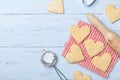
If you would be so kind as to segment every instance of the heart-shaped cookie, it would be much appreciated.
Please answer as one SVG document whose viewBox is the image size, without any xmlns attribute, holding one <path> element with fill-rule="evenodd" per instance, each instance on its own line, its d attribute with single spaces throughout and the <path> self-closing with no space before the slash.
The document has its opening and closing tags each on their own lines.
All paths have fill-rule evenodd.
<svg viewBox="0 0 120 80">
<path fill-rule="evenodd" d="M 78 71 L 74 72 L 73 76 L 74 80 L 91 80 L 91 77 L 88 75 L 83 75 L 82 72 Z"/>
<path fill-rule="evenodd" d="M 47 11 L 57 13 L 64 13 L 63 2 L 62 0 L 52 0 L 52 2 L 47 5 Z"/>
<path fill-rule="evenodd" d="M 106 9 L 106 13 L 111 23 L 113 23 L 118 20 L 120 19 L 120 8 L 116 8 L 114 5 L 110 4 L 108 5 L 107 5 Z"/>
<path fill-rule="evenodd" d="M 101 52 L 104 48 L 104 44 L 103 43 L 99 41 L 100 42 L 93 42 L 95 41 L 91 39 L 87 39 L 85 42 L 85 46 L 89 56 L 92 57 L 96 55 Z"/>
<path fill-rule="evenodd" d="M 70 49 L 65 58 L 66 58 L 66 59 L 69 63 L 73 63 L 84 60 L 84 57 L 82 52 L 78 45 L 74 44 L 73 44 Z"/>
<path fill-rule="evenodd" d="M 71 25 L 70 32 L 77 42 L 80 43 L 82 41 L 88 36 L 90 32 L 90 28 L 87 26 L 82 26 L 80 29 L 78 25 L 73 25 L 72 27 Z"/>
<path fill-rule="evenodd" d="M 98 68 L 99 69 L 105 72 L 109 66 L 111 62 L 111 58 L 112 59 L 110 54 L 108 53 L 104 53 L 101 57 L 99 56 L 95 56 L 92 60 L 92 64 Z"/>
</svg>

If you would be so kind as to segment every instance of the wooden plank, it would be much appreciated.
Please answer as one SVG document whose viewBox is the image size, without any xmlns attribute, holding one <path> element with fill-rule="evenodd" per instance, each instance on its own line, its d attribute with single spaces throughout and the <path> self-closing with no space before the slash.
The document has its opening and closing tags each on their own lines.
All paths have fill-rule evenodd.
<svg viewBox="0 0 120 80">
<path fill-rule="evenodd" d="M 92 76 L 92 80 L 118 80 L 120 79 L 119 75 L 120 71 L 119 65 L 120 67 L 120 61 L 118 61 L 110 75 L 108 79 L 105 79 L 94 73 L 76 64 L 70 64 L 66 62 L 66 61 L 61 55 L 63 48 L 31 48 L 33 49 L 29 48 L 28 49 L 24 48 L 11 48 L 1 49 L 0 47 L 0 52 L 3 54 L 0 54 L 0 80 L 34 80 L 47 80 L 51 79 L 56 80 L 58 79 L 59 80 L 59 78 L 55 72 L 53 68 L 47 68 L 42 65 L 40 61 L 41 53 L 43 49 L 54 51 L 57 54 L 58 58 L 58 62 L 57 67 L 66 75 L 68 79 L 72 80 L 73 79 L 73 75 L 72 77 L 74 71 L 79 70 L 83 72 L 84 74 L 88 74 Z"/>
<path fill-rule="evenodd" d="M 8 14 L 15 14 L 22 15 L 20 14 L 25 15 L 32 15 L 47 14 L 52 14 L 46 11 L 46 5 L 50 2 L 52 1 L 50 0 L 18 0 L 20 1 L 14 0 L 3 0 L 5 1 L 1 1 L 0 4 L 0 14 L 4 15 L 5 13 L 5 15 Z M 90 7 L 86 7 L 83 5 L 81 0 L 74 0 L 76 1 L 70 0 L 63 0 L 64 2 L 65 14 L 85 14 L 89 12 L 91 12 L 97 14 L 105 14 L 105 6 L 112 3 L 113 4 L 114 4 L 119 7 L 120 7 L 119 4 L 120 6 L 120 1 L 118 0 L 107 0 L 103 1 L 105 0 L 96 1 L 94 5 Z"/>
<path fill-rule="evenodd" d="M 86 18 L 86 15 L 38 15 L 34 16 L 30 15 L 26 16 L 22 15 L 16 16 L 17 15 L 12 16 L 8 15 L 9 16 L 2 16 L 1 14 L 0 19 L 0 46 L 1 48 L 8 47 L 31 47 L 45 47 L 49 46 L 54 47 L 54 46 L 63 47 L 69 36 L 70 35 L 69 30 L 70 26 L 74 24 L 77 24 L 79 20 L 84 20 L 82 21 L 88 22 Z M 120 21 L 119 21 L 114 24 L 112 24 L 109 22 L 107 17 L 102 15 L 97 15 L 105 24 L 110 29 L 120 34 Z"/>
</svg>

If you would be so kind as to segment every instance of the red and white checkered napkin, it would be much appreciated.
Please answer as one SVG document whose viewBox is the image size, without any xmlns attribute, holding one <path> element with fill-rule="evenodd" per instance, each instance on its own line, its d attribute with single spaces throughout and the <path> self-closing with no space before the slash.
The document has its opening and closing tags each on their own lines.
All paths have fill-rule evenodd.
<svg viewBox="0 0 120 80">
<path fill-rule="evenodd" d="M 85 57 L 85 60 L 81 62 L 78 62 L 78 64 L 96 73 L 106 78 L 108 77 L 110 73 L 118 59 L 118 55 L 117 54 L 109 45 L 109 43 L 108 45 L 104 38 L 104 36 L 100 33 L 102 32 L 100 32 L 93 26 L 87 23 L 80 21 L 78 24 L 79 27 L 86 26 L 88 26 L 89 27 L 91 31 L 88 37 L 85 38 L 82 42 L 78 44 L 72 36 L 70 36 L 70 37 L 66 44 L 65 45 L 64 51 L 63 51 L 62 55 L 65 57 L 69 50 L 72 44 L 74 43 L 78 45 L 79 45 L 79 46 L 82 50 Z M 96 41 L 100 41 L 103 42 L 105 47 L 103 51 L 99 54 L 97 55 L 101 55 L 105 53 L 106 52 L 110 53 L 112 57 L 112 59 L 111 63 L 106 72 L 104 72 L 96 68 L 91 62 L 92 58 L 89 57 L 84 45 L 84 41 L 88 39 L 89 38 L 90 38 Z"/>
</svg>

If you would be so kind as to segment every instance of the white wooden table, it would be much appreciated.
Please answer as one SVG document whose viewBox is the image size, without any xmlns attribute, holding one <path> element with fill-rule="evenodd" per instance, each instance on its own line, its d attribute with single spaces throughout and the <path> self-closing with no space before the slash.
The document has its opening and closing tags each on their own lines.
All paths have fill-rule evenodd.
<svg viewBox="0 0 120 80">
<path fill-rule="evenodd" d="M 84 74 L 88 74 L 91 75 L 92 79 L 95 80 L 120 80 L 120 60 L 117 62 L 108 79 L 105 79 L 94 73 L 76 64 L 68 64 L 65 60 L 61 55 L 62 52 L 64 47 L 64 44 L 67 40 L 70 34 L 69 31 L 69 27 L 74 24 L 75 24 L 80 20 L 82 20 L 88 22 L 86 18 L 86 13 L 90 12 L 93 13 L 102 20 L 107 27 L 112 30 L 116 32 L 120 35 L 120 21 L 117 22 L 113 24 L 111 24 L 105 14 L 105 7 L 106 5 L 111 3 L 116 5 L 120 7 L 120 0 L 97 0 L 95 4 L 90 7 L 85 7 L 81 2 L 81 0 L 64 0 L 64 2 L 65 14 L 55 14 L 47 12 L 45 8 L 46 8 L 47 3 L 48 3 L 52 0 L 0 0 L 0 80 L 59 80 L 59 78 L 53 69 L 46 68 L 40 63 L 40 59 L 41 53 L 43 49 L 54 51 L 59 57 L 59 61 L 57 65 L 67 77 L 71 80 L 73 79 L 72 75 L 74 71 L 79 70 L 83 72 Z"/>
</svg>

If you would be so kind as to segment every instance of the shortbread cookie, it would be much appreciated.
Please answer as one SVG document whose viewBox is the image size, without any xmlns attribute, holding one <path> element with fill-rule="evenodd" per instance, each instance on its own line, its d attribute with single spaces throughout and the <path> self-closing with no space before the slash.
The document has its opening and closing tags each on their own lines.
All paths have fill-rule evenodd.
<svg viewBox="0 0 120 80">
<path fill-rule="evenodd" d="M 120 19 L 120 8 L 116 8 L 114 5 L 110 4 L 108 5 L 107 5 L 106 9 L 106 13 L 111 23 L 113 23 L 118 20 Z"/>
<path fill-rule="evenodd" d="M 52 0 L 52 2 L 47 5 L 47 11 L 57 13 L 64 13 L 63 1 L 61 0 Z"/>
<path fill-rule="evenodd" d="M 70 49 L 65 58 L 66 58 L 66 59 L 69 63 L 73 63 L 84 60 L 84 57 L 82 52 L 78 45 L 74 44 L 73 44 Z"/>
<path fill-rule="evenodd" d="M 73 77 L 74 79 L 72 80 L 92 80 L 90 76 L 88 75 L 83 75 L 82 72 L 78 71 L 76 71 L 75 73 L 74 71 Z"/>
<path fill-rule="evenodd" d="M 92 60 L 93 65 L 97 67 L 99 69 L 105 72 L 109 66 L 111 62 L 112 57 L 111 56 L 109 53 L 104 53 L 101 57 L 99 56 L 95 56 Z"/>
<path fill-rule="evenodd" d="M 71 25 L 70 32 L 72 35 L 74 39 L 75 37 L 75 40 L 79 43 L 85 39 L 89 34 L 90 32 L 90 28 L 87 26 L 82 26 L 80 29 L 79 26 L 75 25 L 73 25 L 72 27 Z"/>
<path fill-rule="evenodd" d="M 104 48 L 104 44 L 100 41 L 99 42 L 95 42 L 93 41 L 95 40 L 89 39 L 85 41 L 85 46 L 89 56 L 92 57 L 96 55 L 101 52 Z"/>
</svg>

